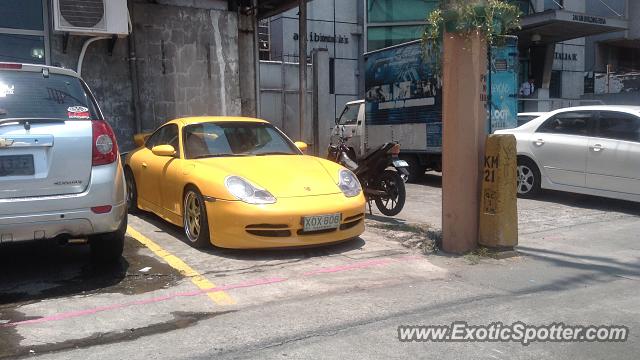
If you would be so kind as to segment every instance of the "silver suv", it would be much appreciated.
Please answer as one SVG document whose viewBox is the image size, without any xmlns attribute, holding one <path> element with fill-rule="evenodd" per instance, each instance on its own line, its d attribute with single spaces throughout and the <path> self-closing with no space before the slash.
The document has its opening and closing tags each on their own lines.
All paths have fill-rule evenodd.
<svg viewBox="0 0 640 360">
<path fill-rule="evenodd" d="M 93 259 L 102 262 L 116 261 L 121 257 L 127 224 L 127 209 L 123 170 L 114 133 L 105 120 L 90 90 L 74 71 L 55 67 L 0 62 L 0 244 L 39 240 L 64 241 L 80 238 L 88 239 Z"/>
</svg>

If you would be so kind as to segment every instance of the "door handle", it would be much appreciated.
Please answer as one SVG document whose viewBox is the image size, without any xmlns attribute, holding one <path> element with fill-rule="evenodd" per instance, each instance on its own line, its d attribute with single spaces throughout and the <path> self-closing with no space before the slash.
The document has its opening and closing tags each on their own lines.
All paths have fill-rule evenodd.
<svg viewBox="0 0 640 360">
<path fill-rule="evenodd" d="M 147 168 L 147 163 L 144 162 L 140 165 L 144 168 Z"/>
<path fill-rule="evenodd" d="M 534 144 L 537 146 L 541 146 L 545 144 L 545 141 L 542 139 L 538 139 L 534 141 Z"/>
<path fill-rule="evenodd" d="M 605 149 L 604 148 L 601 144 L 596 144 L 592 146 L 592 150 L 595 152 L 600 152 Z"/>
</svg>

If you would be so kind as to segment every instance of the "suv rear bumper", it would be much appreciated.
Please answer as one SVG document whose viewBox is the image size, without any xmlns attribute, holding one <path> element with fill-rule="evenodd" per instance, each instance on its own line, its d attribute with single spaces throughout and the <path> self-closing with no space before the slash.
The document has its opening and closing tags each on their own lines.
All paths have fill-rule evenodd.
<svg viewBox="0 0 640 360">
<path fill-rule="evenodd" d="M 72 238 L 78 238 L 90 235 L 117 231 L 126 214 L 127 208 L 126 202 L 113 206 L 109 213 L 97 214 L 89 209 L 82 209 L 60 212 L 31 214 L 26 216 L 6 217 L 0 218 L 0 243 L 20 242 L 55 238 L 62 235 Z"/>
<path fill-rule="evenodd" d="M 30 241 L 44 239 L 51 239 L 61 235 L 78 238 L 98 234 L 117 231 L 127 213 L 126 194 L 122 167 L 119 160 L 111 164 L 93 167 L 90 183 L 85 191 L 78 194 L 10 199 L 0 199 L 0 243 Z M 97 214 L 92 211 L 91 207 L 107 205 L 112 206 L 111 211 L 103 214 Z"/>
</svg>

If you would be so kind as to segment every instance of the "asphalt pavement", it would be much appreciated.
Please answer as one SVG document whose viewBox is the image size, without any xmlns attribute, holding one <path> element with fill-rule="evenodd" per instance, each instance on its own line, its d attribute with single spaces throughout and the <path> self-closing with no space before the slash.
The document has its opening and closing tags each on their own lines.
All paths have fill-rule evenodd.
<svg viewBox="0 0 640 360">
<path fill-rule="evenodd" d="M 90 264 L 86 245 L 56 247 L 49 244 L 30 244 L 0 248 L 0 358 L 33 357 L 57 359 L 242 358 L 279 359 L 321 358 L 336 359 L 410 358 L 565 359 L 636 359 L 640 349 L 638 334 L 640 327 L 640 244 L 640 208 L 634 203 L 546 191 L 538 200 L 519 200 L 519 256 L 500 260 L 485 257 L 482 252 L 461 256 L 432 252 L 428 239 L 438 239 L 441 205 L 440 176 L 431 174 L 420 184 L 409 184 L 407 206 L 396 218 L 385 217 L 375 211 L 367 219 L 367 231 L 359 238 L 342 244 L 293 250 L 241 251 L 214 249 L 206 252 L 188 247 L 180 230 L 149 214 L 130 217 L 130 229 L 123 258 L 118 265 L 100 269 Z M 528 324 L 625 325 L 631 330 L 626 342 L 577 343 L 549 342 L 528 344 L 495 342 L 399 342 L 398 325 L 446 325 L 456 320 L 481 325 L 499 321 L 506 324 L 521 321 Z"/>
</svg>

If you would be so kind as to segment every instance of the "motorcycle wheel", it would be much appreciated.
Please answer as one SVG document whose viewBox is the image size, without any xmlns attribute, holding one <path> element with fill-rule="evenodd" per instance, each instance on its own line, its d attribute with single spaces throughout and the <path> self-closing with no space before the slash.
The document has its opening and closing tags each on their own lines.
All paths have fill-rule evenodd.
<svg viewBox="0 0 640 360">
<path fill-rule="evenodd" d="M 394 216 L 400 213 L 404 206 L 406 195 L 405 185 L 403 180 L 398 172 L 391 170 L 385 170 L 384 172 L 378 180 L 377 183 L 379 189 L 386 192 L 387 196 L 376 197 L 375 202 L 377 207 L 381 213 L 387 216 Z"/>
</svg>

